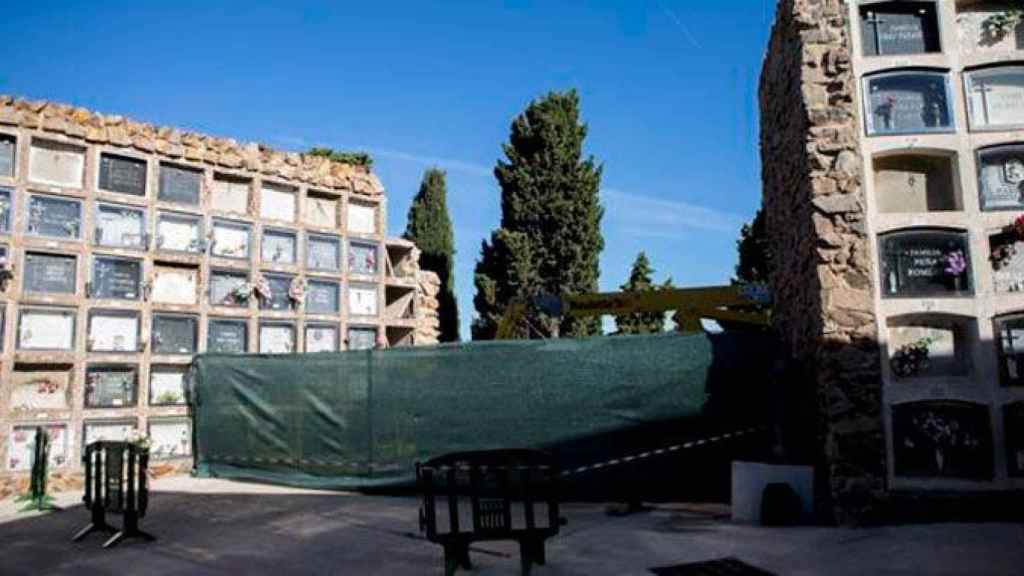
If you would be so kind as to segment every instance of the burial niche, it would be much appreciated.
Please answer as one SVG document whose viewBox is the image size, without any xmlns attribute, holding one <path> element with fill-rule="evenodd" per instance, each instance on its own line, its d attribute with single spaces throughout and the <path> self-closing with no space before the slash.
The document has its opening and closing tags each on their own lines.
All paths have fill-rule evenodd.
<svg viewBox="0 0 1024 576">
<path fill-rule="evenodd" d="M 376 275 L 378 270 L 378 250 L 376 244 L 350 242 L 348 253 L 348 269 L 350 273 L 366 275 Z"/>
<path fill-rule="evenodd" d="M 37 424 L 14 426 L 11 431 L 8 444 L 8 453 L 7 470 L 14 472 L 26 472 L 31 470 L 34 459 L 34 444 L 36 429 L 39 425 L 44 428 L 49 437 L 50 447 L 48 462 L 51 468 L 59 468 L 65 466 L 70 460 L 70 441 L 67 423 L 41 423 Z"/>
<path fill-rule="evenodd" d="M 18 320 L 17 348 L 21 350 L 60 351 L 72 350 L 74 341 L 76 312 L 71 309 L 47 308 L 20 308 Z"/>
<path fill-rule="evenodd" d="M 229 353 L 234 354 L 248 352 L 248 324 L 246 320 L 236 319 L 219 318 L 209 320 L 207 335 L 207 352 L 216 353 Z"/>
<path fill-rule="evenodd" d="M 293 305 L 293 300 L 290 293 L 293 281 L 295 277 L 291 275 L 279 274 L 268 274 L 263 275 L 270 293 L 269 296 L 260 297 L 260 309 L 267 310 L 287 311 L 292 309 Z"/>
<path fill-rule="evenodd" d="M 154 303 L 187 305 L 196 304 L 199 280 L 199 268 L 195 266 L 156 262 L 154 268 L 150 298 Z"/>
<path fill-rule="evenodd" d="M 202 253 L 205 249 L 205 243 L 203 239 L 202 222 L 200 216 L 180 213 L 159 212 L 157 217 L 156 238 L 156 245 L 157 249 L 170 251 L 196 253 Z"/>
<path fill-rule="evenodd" d="M 922 70 L 907 70 L 874 74 L 866 77 L 864 93 L 866 114 L 865 118 L 868 135 L 904 134 L 952 131 L 953 124 L 947 73 Z"/>
<path fill-rule="evenodd" d="M 385 287 L 385 314 L 388 319 L 411 319 L 415 318 L 416 288 L 409 286 L 395 286 L 389 285 Z"/>
<path fill-rule="evenodd" d="M 212 188 L 212 197 L 211 202 L 214 210 L 244 214 L 248 213 L 251 184 L 250 180 L 217 174 L 214 178 Z"/>
<path fill-rule="evenodd" d="M 0 176 L 7 177 L 14 177 L 16 162 L 16 138 L 8 134 L 0 134 Z"/>
<path fill-rule="evenodd" d="M 989 408 L 985 405 L 951 400 L 933 400 L 905 403 L 892 406 L 892 430 L 894 446 L 895 476 L 903 477 L 957 478 L 979 480 L 991 480 L 993 476 L 993 454 Z"/>
<path fill-rule="evenodd" d="M 348 289 L 348 311 L 350 315 L 357 316 L 376 316 L 378 312 L 378 289 L 375 285 L 349 284 Z"/>
<path fill-rule="evenodd" d="M 85 396 L 85 408 L 118 408 L 135 406 L 137 401 L 138 368 L 134 366 L 114 365 L 90 365 L 86 371 Z"/>
<path fill-rule="evenodd" d="M 310 280 L 307 285 L 305 307 L 306 312 L 310 314 L 338 314 L 340 307 L 340 286 L 337 282 L 321 280 Z"/>
<path fill-rule="evenodd" d="M 209 297 L 211 305 L 218 306 L 242 307 L 247 305 L 250 297 L 248 274 L 242 271 L 224 270 L 211 270 L 210 275 Z"/>
<path fill-rule="evenodd" d="M 340 238 L 333 236 L 310 234 L 307 237 L 307 249 L 306 253 L 307 261 L 307 267 L 314 270 L 335 271 L 340 271 L 341 253 L 341 249 Z"/>
<path fill-rule="evenodd" d="M 1005 387 L 1015 387 L 1024 386 L 1024 314 L 1013 314 L 999 317 L 993 320 L 996 339 L 1001 385 Z"/>
<path fill-rule="evenodd" d="M 140 347 L 139 343 L 141 327 L 138 312 L 127 310 L 94 310 L 89 312 L 88 338 L 88 350 L 94 352 L 138 352 Z"/>
<path fill-rule="evenodd" d="M 972 129 L 1012 129 L 1024 126 L 1024 66 L 1001 66 L 966 72 L 964 76 L 967 101 L 968 118 Z"/>
<path fill-rule="evenodd" d="M 889 367 L 892 375 L 897 381 L 930 378 L 968 377 L 972 370 L 972 350 L 977 342 L 977 326 L 973 318 L 941 314 L 915 314 L 891 318 L 887 321 L 888 333 L 887 345 L 889 357 Z"/>
<path fill-rule="evenodd" d="M 978 151 L 978 161 L 980 205 L 982 210 L 1024 210 L 1024 145 L 1015 144 L 986 148 Z"/>
<path fill-rule="evenodd" d="M 348 204 L 347 215 L 347 231 L 351 233 L 371 235 L 377 233 L 377 209 L 375 205 L 356 202 L 352 202 Z"/>
<path fill-rule="evenodd" d="M 1003 411 L 1005 435 L 1005 443 L 1009 476 L 1017 478 L 1024 477 L 1024 402 L 1020 401 L 1003 406 Z"/>
<path fill-rule="evenodd" d="M 81 189 L 83 185 L 85 158 L 85 150 L 80 147 L 52 141 L 33 140 L 29 152 L 29 178 L 32 182 L 70 188 Z"/>
<path fill-rule="evenodd" d="M 77 257 L 72 255 L 55 254 L 36 252 L 27 252 L 25 256 L 24 291 L 31 292 L 57 294 L 75 294 L 77 278 Z"/>
<path fill-rule="evenodd" d="M 177 165 L 161 163 L 159 169 L 159 182 L 158 199 L 162 201 L 193 205 L 198 205 L 202 186 L 203 174 L 202 170 Z"/>
<path fill-rule="evenodd" d="M 399 326 L 389 326 L 385 328 L 389 348 L 406 347 L 414 345 L 414 334 L 415 330 L 411 327 Z"/>
<path fill-rule="evenodd" d="M 880 213 L 908 213 L 961 210 L 959 179 L 955 166 L 955 155 L 951 154 L 946 155 L 916 154 L 899 154 L 876 157 L 873 162 L 876 205 Z"/>
<path fill-rule="evenodd" d="M 264 229 L 261 242 L 261 258 L 264 263 L 285 264 L 293 264 L 296 262 L 297 240 L 295 232 L 275 229 Z"/>
<path fill-rule="evenodd" d="M 214 220 L 212 226 L 212 244 L 210 250 L 212 256 L 237 259 L 248 259 L 250 254 L 250 245 L 251 229 L 249 224 L 223 220 Z"/>
<path fill-rule="evenodd" d="M 24 412 L 35 412 L 47 410 L 65 410 L 71 408 L 74 370 L 71 364 L 27 364 L 17 363 L 11 375 L 10 390 L 10 406 L 13 411 Z"/>
<path fill-rule="evenodd" d="M 880 234 L 880 269 L 884 297 L 958 296 L 971 294 L 972 290 L 967 233 L 959 231 L 940 229 L 916 229 Z"/>
<path fill-rule="evenodd" d="M 145 160 L 106 153 L 102 153 L 100 157 L 98 183 L 101 190 L 137 196 L 146 196 L 147 164 Z"/>
<path fill-rule="evenodd" d="M 166 365 L 153 365 L 150 369 L 149 400 L 150 405 L 180 405 L 186 403 L 186 390 L 185 379 L 188 370 L 187 366 Z"/>
<path fill-rule="evenodd" d="M 9 233 L 11 230 L 13 206 L 12 199 L 14 191 L 12 188 L 4 187 L 0 187 L 0 233 Z"/>
<path fill-rule="evenodd" d="M 891 2 L 861 2 L 860 14 L 863 49 L 865 56 L 914 54 L 940 52 L 938 20 L 935 1 L 893 1 Z"/>
<path fill-rule="evenodd" d="M 162 459 L 185 458 L 191 456 L 191 434 L 188 420 L 183 418 L 160 418 L 150 420 L 148 425 L 149 429 L 149 437 L 151 442 L 150 453 L 154 459 Z"/>
<path fill-rule="evenodd" d="M 123 441 L 128 440 L 137 427 L 137 422 L 133 419 L 119 419 L 117 420 L 107 420 L 87 421 L 83 423 L 83 447 L 97 441 Z"/>
<path fill-rule="evenodd" d="M 295 221 L 296 203 L 296 190 L 291 187 L 275 184 L 265 183 L 261 189 L 260 214 L 261 218 L 291 222 Z"/>
<path fill-rule="evenodd" d="M 347 339 L 347 350 L 367 350 L 375 348 L 377 335 L 377 329 L 373 327 L 363 327 L 353 326 L 348 328 Z"/>
<path fill-rule="evenodd" d="M 1024 23 L 1012 23 L 1007 26 L 993 26 L 1007 11 L 1008 3 L 996 1 L 958 0 L 956 4 L 957 12 L 957 22 L 960 41 L 960 50 L 967 54 L 982 51 L 1011 51 L 1024 49 Z"/>
<path fill-rule="evenodd" d="M 82 219 L 81 203 L 76 200 L 47 196 L 31 195 L 29 199 L 26 229 L 28 234 L 64 239 L 78 239 L 80 235 Z"/>
<path fill-rule="evenodd" d="M 142 269 L 142 261 L 134 259 L 108 256 L 94 256 L 93 262 L 92 278 L 89 286 L 89 294 L 90 298 L 111 299 L 139 300 L 141 295 Z"/>
<path fill-rule="evenodd" d="M 324 352 L 333 352 L 338 350 L 338 327 L 333 325 L 321 324 L 308 324 L 305 328 L 305 335 L 304 340 L 305 348 L 305 352 L 309 353 Z"/>
<path fill-rule="evenodd" d="M 295 326 L 289 323 L 269 322 L 260 323 L 259 331 L 259 352 L 265 354 L 278 354 L 291 353 L 295 351 Z"/>
<path fill-rule="evenodd" d="M 198 320 L 195 316 L 164 314 L 154 314 L 152 321 L 152 350 L 154 354 L 194 354 L 197 349 Z"/>
<path fill-rule="evenodd" d="M 96 209 L 95 240 L 96 245 L 126 248 L 147 248 L 145 210 L 110 204 L 98 204 Z"/>
<path fill-rule="evenodd" d="M 340 200 L 338 196 L 310 190 L 307 194 L 305 206 L 305 220 L 307 225 L 322 228 L 337 229 L 339 220 L 338 216 Z"/>
</svg>

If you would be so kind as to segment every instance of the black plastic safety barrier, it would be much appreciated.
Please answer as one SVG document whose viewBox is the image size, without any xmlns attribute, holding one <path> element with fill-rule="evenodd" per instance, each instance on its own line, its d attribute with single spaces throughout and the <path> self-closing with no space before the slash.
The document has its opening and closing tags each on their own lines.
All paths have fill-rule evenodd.
<svg viewBox="0 0 1024 576">
<path fill-rule="evenodd" d="M 149 456 L 148 449 L 131 442 L 119 441 L 96 441 L 86 446 L 83 461 L 85 476 L 85 492 L 83 500 L 91 513 L 91 523 L 73 536 L 73 541 L 78 541 L 94 531 L 111 532 L 115 533 L 103 544 L 103 548 L 109 548 L 128 538 L 139 538 L 151 542 L 155 537 L 139 529 L 139 520 L 145 516 L 149 498 L 147 474 Z M 123 515 L 123 524 L 120 531 L 106 522 L 106 516 L 108 512 Z"/>
<path fill-rule="evenodd" d="M 470 570 L 469 545 L 479 541 L 512 540 L 519 542 L 523 574 L 529 574 L 533 563 L 545 565 L 545 540 L 557 534 L 566 521 L 559 516 L 558 486 L 560 474 L 556 461 L 546 453 L 534 450 L 496 450 L 448 454 L 416 465 L 417 483 L 423 495 L 423 504 L 420 510 L 420 529 L 429 540 L 444 547 L 446 576 L 451 576 L 460 567 Z M 464 501 L 468 498 L 472 527 L 463 527 L 459 510 L 465 511 Z M 446 526 L 438 521 L 438 500 L 445 500 L 448 511 Z M 538 518 L 535 507 L 538 503 L 546 505 L 546 517 Z M 512 514 L 521 507 L 522 514 Z"/>
</svg>

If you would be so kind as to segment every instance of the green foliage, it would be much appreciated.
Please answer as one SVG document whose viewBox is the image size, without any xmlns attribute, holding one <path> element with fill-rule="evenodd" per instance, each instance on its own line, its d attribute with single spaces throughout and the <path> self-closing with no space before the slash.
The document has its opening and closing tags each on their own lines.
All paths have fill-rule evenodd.
<svg viewBox="0 0 1024 576">
<path fill-rule="evenodd" d="M 364 167 L 368 169 L 372 168 L 373 163 L 373 159 L 367 152 L 359 151 L 336 151 L 330 148 L 313 147 L 306 154 L 313 156 L 324 157 L 337 162 Z"/>
<path fill-rule="evenodd" d="M 639 334 L 658 333 L 665 330 L 665 318 L 662 312 L 647 312 L 616 315 L 615 320 L 617 328 L 617 334 Z M 625 293 L 640 293 L 658 290 L 672 287 L 672 279 L 667 280 L 663 285 L 655 285 L 651 279 L 654 271 L 645 253 L 641 251 L 633 263 L 629 279 L 619 287 Z"/>
<path fill-rule="evenodd" d="M 512 123 L 509 141 L 502 147 L 507 160 L 498 160 L 494 172 L 500 186 L 502 215 L 500 226 L 483 245 L 475 276 L 476 294 L 474 302 L 478 316 L 473 325 L 473 339 L 493 338 L 500 318 L 513 299 L 527 299 L 543 294 L 559 295 L 596 292 L 599 273 L 599 255 L 604 246 L 599 224 L 604 213 L 598 197 L 602 170 L 591 157 L 583 158 L 583 144 L 588 127 L 579 121 L 579 97 L 574 90 L 563 93 L 553 92 L 532 102 Z M 599 334 L 599 318 L 561 319 L 560 335 L 575 337 Z M 526 324 L 554 333 L 553 320 L 544 317 L 533 307 L 527 313 Z"/>
<path fill-rule="evenodd" d="M 438 275 L 441 281 L 441 290 L 438 296 L 439 302 L 440 342 L 459 342 L 459 326 L 457 302 L 455 295 L 454 268 L 454 258 L 455 252 L 453 230 L 446 203 L 446 173 L 434 167 L 425 172 L 419 191 L 413 200 L 408 213 L 405 237 L 416 244 L 421 251 L 419 262 L 421 269 L 433 271 Z"/>
<path fill-rule="evenodd" d="M 772 264 L 772 253 L 767 235 L 765 219 L 763 210 L 759 209 L 751 223 L 743 226 L 737 243 L 738 261 L 734 283 L 768 283 Z"/>
</svg>

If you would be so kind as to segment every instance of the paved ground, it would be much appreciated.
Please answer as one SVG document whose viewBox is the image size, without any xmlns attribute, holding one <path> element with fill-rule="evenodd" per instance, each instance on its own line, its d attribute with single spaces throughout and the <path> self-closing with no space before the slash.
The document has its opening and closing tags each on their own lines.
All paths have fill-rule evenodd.
<svg viewBox="0 0 1024 576">
<path fill-rule="evenodd" d="M 86 511 L 76 503 L 78 495 L 61 495 L 60 502 L 70 508 L 46 515 L 17 514 L 11 501 L 0 502 L 0 574 L 7 576 L 26 574 L 177 574 L 374 574 L 403 575 L 442 574 L 441 549 L 416 536 L 417 501 L 406 498 L 389 498 L 284 489 L 256 485 L 180 477 L 157 480 L 144 527 L 160 538 L 155 544 L 128 543 L 109 551 L 100 550 L 101 535 L 73 545 L 68 538 L 88 520 Z M 537 575 L 607 575 L 649 574 L 648 568 L 733 556 L 777 575 L 1024 575 L 1024 524 L 938 524 L 864 529 L 806 528 L 772 529 L 730 524 L 723 507 L 671 505 L 627 517 L 611 517 L 598 505 L 569 505 L 562 511 L 570 523 L 548 547 L 549 565 L 534 569 Z M 513 545 L 479 544 L 471 554 L 478 574 L 518 574 L 518 553 Z"/>
</svg>

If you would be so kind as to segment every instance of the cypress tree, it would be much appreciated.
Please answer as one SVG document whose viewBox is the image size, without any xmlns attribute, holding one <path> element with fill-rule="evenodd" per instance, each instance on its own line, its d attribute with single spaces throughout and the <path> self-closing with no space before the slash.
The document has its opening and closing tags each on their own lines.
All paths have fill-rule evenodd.
<svg viewBox="0 0 1024 576">
<path fill-rule="evenodd" d="M 432 271 L 438 275 L 441 281 L 441 290 L 438 296 L 439 306 L 440 334 L 439 338 L 441 342 L 459 341 L 459 328 L 458 311 L 454 285 L 454 245 L 453 230 L 446 203 L 446 173 L 436 168 L 431 168 L 425 171 L 418 193 L 413 200 L 408 213 L 405 238 L 415 243 L 421 252 L 419 262 L 421 269 Z"/>
<path fill-rule="evenodd" d="M 615 318 L 618 334 L 639 334 L 658 333 L 664 331 L 665 322 L 664 313 L 660 312 L 644 312 L 616 315 Z M 655 285 L 651 279 L 654 271 L 645 253 L 641 251 L 633 263 L 629 279 L 619 287 L 625 293 L 641 293 L 671 287 L 671 279 L 661 286 Z"/>
<path fill-rule="evenodd" d="M 483 244 L 475 275 L 476 294 L 474 302 L 478 316 L 473 325 L 473 339 L 493 339 L 498 321 L 513 299 L 527 300 L 542 294 L 558 295 L 596 292 L 598 286 L 599 256 L 604 244 L 599 227 L 604 210 L 600 207 L 599 192 L 602 168 L 591 157 L 583 158 L 583 144 L 588 127 L 579 121 L 579 98 L 574 89 L 564 93 L 552 92 L 532 102 L 512 122 L 509 141 L 502 146 L 506 159 L 497 161 L 494 173 L 501 189 L 502 216 L 499 229 Z M 601 333 L 599 318 L 564 318 L 558 328 L 560 335 L 575 337 Z M 532 325 L 553 334 L 553 321 L 531 307 L 526 318 Z"/>
<path fill-rule="evenodd" d="M 771 266 L 772 256 L 766 230 L 766 225 L 763 210 L 759 209 L 751 223 L 743 225 L 737 245 L 738 261 L 734 283 L 768 283 Z"/>
</svg>

